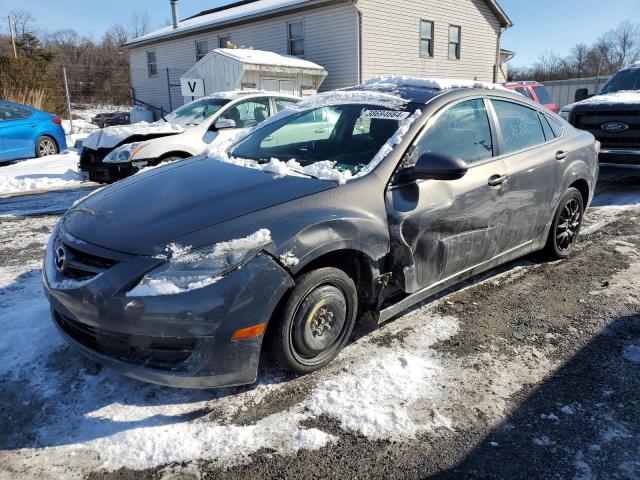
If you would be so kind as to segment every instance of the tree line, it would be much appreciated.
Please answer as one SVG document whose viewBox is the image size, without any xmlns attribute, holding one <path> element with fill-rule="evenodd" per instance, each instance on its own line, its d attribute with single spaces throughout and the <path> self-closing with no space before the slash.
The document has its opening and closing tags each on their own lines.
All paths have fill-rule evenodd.
<svg viewBox="0 0 640 480">
<path fill-rule="evenodd" d="M 128 22 L 111 26 L 99 39 L 81 35 L 73 29 L 66 29 L 50 32 L 39 28 L 33 15 L 29 11 L 10 11 L 15 37 L 17 59 L 14 54 L 6 16 L 4 20 L 6 27 L 0 35 L 0 98 L 22 101 L 61 115 L 65 111 L 64 86 L 62 66 L 66 68 L 71 101 L 79 103 L 126 105 L 130 103 L 130 80 L 128 56 L 120 47 L 129 40 L 148 33 L 151 29 L 149 14 L 136 12 L 131 15 Z"/>
<path fill-rule="evenodd" d="M 624 21 L 615 28 L 609 30 L 602 35 L 592 44 L 578 43 L 570 51 L 569 55 L 563 57 L 552 51 L 543 52 L 535 63 L 530 67 L 517 68 L 511 67 L 509 73 L 509 80 L 532 80 L 541 81 L 558 80 L 612 75 L 623 67 L 640 60 L 640 24 Z"/>
</svg>

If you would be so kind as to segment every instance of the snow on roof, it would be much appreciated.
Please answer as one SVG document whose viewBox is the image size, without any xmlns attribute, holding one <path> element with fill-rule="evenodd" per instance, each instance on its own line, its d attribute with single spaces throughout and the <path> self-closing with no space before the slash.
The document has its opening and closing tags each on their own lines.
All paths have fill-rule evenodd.
<svg viewBox="0 0 640 480">
<path fill-rule="evenodd" d="M 622 70 L 632 69 L 636 68 L 640 68 L 640 61 L 636 61 L 628 65 L 624 68 Z"/>
<path fill-rule="evenodd" d="M 297 68 L 311 69 L 324 71 L 325 69 L 316 63 L 293 56 L 283 55 L 268 51 L 249 49 L 233 49 L 217 48 L 213 52 L 236 60 L 245 63 L 260 65 L 282 66 L 286 67 Z"/>
<path fill-rule="evenodd" d="M 392 75 L 390 76 L 380 76 L 369 79 L 365 85 L 390 85 L 400 87 L 406 87 L 425 88 L 439 90 L 445 90 L 457 88 L 479 88 L 495 90 L 509 90 L 499 84 L 463 79 L 427 78 L 413 77 L 401 75 Z"/>
<path fill-rule="evenodd" d="M 204 27 L 208 27 L 243 18 L 289 7 L 308 2 L 310 0 L 257 0 L 257 1 L 194 17 L 179 21 L 179 27 L 174 29 L 172 25 L 164 27 L 132 40 L 124 45 L 130 45 L 144 42 L 169 35 L 184 33 Z"/>
</svg>

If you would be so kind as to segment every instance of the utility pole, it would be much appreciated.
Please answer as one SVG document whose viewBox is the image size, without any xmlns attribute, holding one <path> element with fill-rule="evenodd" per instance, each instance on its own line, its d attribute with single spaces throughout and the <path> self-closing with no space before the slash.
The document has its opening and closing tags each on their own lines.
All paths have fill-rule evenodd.
<svg viewBox="0 0 640 480">
<path fill-rule="evenodd" d="M 14 59 L 17 59 L 17 52 L 16 48 L 15 37 L 11 19 L 11 18 L 10 14 L 8 17 L 8 21 L 11 39 L 13 49 Z"/>
<path fill-rule="evenodd" d="M 66 69 L 64 65 L 62 66 L 64 81 L 65 91 L 68 111 L 69 115 L 70 129 L 70 133 L 74 133 L 73 130 L 73 124 L 71 107 L 70 98 L 67 79 Z"/>
</svg>

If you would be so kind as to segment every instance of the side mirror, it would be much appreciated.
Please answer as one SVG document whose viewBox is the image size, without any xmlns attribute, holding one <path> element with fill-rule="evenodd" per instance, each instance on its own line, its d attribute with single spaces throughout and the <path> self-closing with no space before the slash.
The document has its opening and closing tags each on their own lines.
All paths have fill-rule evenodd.
<svg viewBox="0 0 640 480">
<path fill-rule="evenodd" d="M 236 123 L 234 120 L 230 119 L 221 118 L 216 121 L 214 127 L 217 131 L 218 130 L 233 128 L 236 128 Z"/>
<path fill-rule="evenodd" d="M 405 168 L 398 172 L 398 177 L 400 181 L 405 182 L 413 180 L 425 179 L 442 180 L 456 180 L 461 178 L 468 172 L 468 166 L 464 161 L 456 157 L 438 153 L 431 152 L 427 152 L 420 157 L 414 166 Z"/>
<path fill-rule="evenodd" d="M 584 100 L 593 96 L 594 95 L 590 95 L 587 88 L 581 88 L 576 90 L 574 98 L 575 102 L 578 102 Z"/>
</svg>

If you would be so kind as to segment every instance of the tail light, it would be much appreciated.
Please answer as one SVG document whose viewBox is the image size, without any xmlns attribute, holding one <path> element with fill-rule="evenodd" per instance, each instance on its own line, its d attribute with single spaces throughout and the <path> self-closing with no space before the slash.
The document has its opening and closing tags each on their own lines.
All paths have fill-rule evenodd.
<svg viewBox="0 0 640 480">
<path fill-rule="evenodd" d="M 595 143 L 595 149 L 598 155 L 600 154 L 601 150 L 601 142 L 600 142 L 596 140 Z"/>
<path fill-rule="evenodd" d="M 61 119 L 59 118 L 61 117 L 55 117 L 51 119 L 52 122 L 56 124 L 61 125 L 62 123 Z"/>
</svg>

